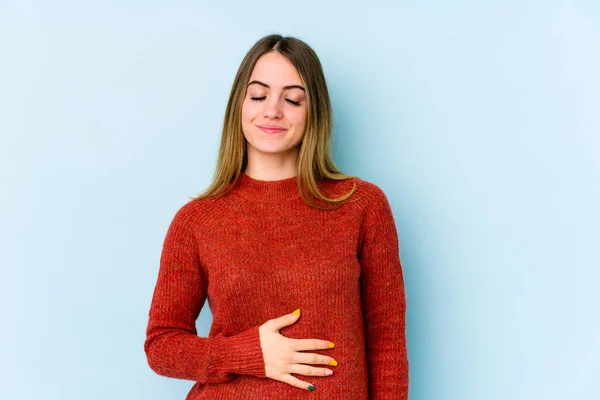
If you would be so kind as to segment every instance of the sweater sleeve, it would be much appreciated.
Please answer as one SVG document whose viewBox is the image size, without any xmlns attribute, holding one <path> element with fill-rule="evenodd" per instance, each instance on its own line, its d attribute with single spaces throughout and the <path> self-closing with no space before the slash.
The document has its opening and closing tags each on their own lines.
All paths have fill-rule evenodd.
<svg viewBox="0 0 600 400">
<path fill-rule="evenodd" d="M 232 380 L 236 374 L 244 374 L 265 377 L 265 368 L 259 333 L 259 326 L 254 326 L 239 334 L 228 336 L 219 335 L 210 338 L 197 336 L 195 322 L 205 302 L 207 291 L 207 280 L 200 261 L 196 239 L 191 221 L 194 214 L 194 208 L 191 200 L 177 212 L 169 227 L 163 245 L 158 276 L 150 308 L 144 349 L 150 368 L 158 374 L 168 377 L 191 380 L 204 383 L 220 383 Z"/>
<path fill-rule="evenodd" d="M 362 244 L 359 256 L 361 267 L 361 290 L 369 379 L 370 400 L 382 400 L 386 399 L 407 400 L 409 385 L 409 366 L 407 352 L 405 325 L 406 302 L 402 268 L 399 251 L 399 241 L 391 208 L 385 194 L 378 186 L 371 184 L 368 192 L 370 200 L 364 215 L 362 230 Z"/>
</svg>

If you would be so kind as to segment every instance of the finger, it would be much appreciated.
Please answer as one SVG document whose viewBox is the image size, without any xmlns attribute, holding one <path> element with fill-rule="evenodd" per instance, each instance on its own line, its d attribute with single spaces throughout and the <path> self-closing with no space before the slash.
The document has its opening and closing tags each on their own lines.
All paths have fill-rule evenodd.
<svg viewBox="0 0 600 400">
<path fill-rule="evenodd" d="M 298 351 L 309 350 L 326 349 L 330 349 L 334 347 L 334 343 L 326 340 L 316 339 L 291 339 L 292 346 L 294 350 Z"/>
<path fill-rule="evenodd" d="M 277 318 L 271 319 L 269 322 L 273 330 L 278 330 L 290 325 L 294 323 L 298 320 L 300 312 L 299 308 L 293 312 Z M 297 315 L 293 314 L 297 312 Z"/>
<path fill-rule="evenodd" d="M 310 353 L 294 352 L 290 359 L 291 363 L 305 364 L 322 365 L 326 365 L 337 366 L 337 362 L 334 358 L 314 353 Z"/>
<path fill-rule="evenodd" d="M 292 373 L 309 376 L 328 376 L 333 374 L 333 371 L 330 369 L 313 367 L 308 365 L 302 364 L 293 364 L 289 366 L 289 372 Z"/>
<path fill-rule="evenodd" d="M 314 386 L 311 384 L 303 381 L 289 374 L 286 374 L 281 377 L 281 381 L 289 384 L 300 389 L 310 390 L 314 390 Z M 309 388 L 312 387 L 312 389 Z"/>
</svg>

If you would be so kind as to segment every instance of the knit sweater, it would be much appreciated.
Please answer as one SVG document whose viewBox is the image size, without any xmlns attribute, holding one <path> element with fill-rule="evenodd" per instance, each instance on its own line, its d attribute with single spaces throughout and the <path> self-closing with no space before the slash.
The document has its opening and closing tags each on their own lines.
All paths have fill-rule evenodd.
<svg viewBox="0 0 600 400">
<path fill-rule="evenodd" d="M 339 197 L 357 185 L 357 190 L 346 204 L 334 210 L 318 210 L 305 203 L 298 190 L 295 177 L 272 181 L 257 180 L 243 173 L 235 183 L 233 191 L 223 197 L 188 201 L 175 214 L 164 239 L 157 280 L 150 307 L 144 348 L 150 368 L 161 376 L 195 381 L 185 400 L 216 399 L 298 399 L 359 400 L 408 399 L 409 374 L 405 330 L 406 301 L 397 233 L 391 208 L 384 192 L 375 184 L 356 178 L 343 181 L 323 180 L 318 185 L 327 197 Z M 335 372 L 330 376 L 291 375 L 314 385 L 315 391 L 303 389 L 266 377 L 258 327 L 268 320 L 288 314 L 297 308 L 301 310 L 300 319 L 278 331 L 285 337 L 299 339 L 319 339 L 334 342 L 335 348 L 302 352 L 327 355 L 338 361 L 338 366 L 307 364 L 319 368 L 330 368 Z M 195 322 L 207 298 L 214 319 L 208 337 L 198 337 Z"/>
</svg>

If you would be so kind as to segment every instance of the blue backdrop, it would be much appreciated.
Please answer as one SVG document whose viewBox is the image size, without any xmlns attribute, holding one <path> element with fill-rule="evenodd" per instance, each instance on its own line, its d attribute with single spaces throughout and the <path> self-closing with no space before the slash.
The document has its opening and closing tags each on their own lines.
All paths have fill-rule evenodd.
<svg viewBox="0 0 600 400">
<path fill-rule="evenodd" d="M 272 33 L 297 36 L 311 45 L 320 57 L 329 83 L 335 114 L 334 157 L 342 170 L 379 184 L 389 197 L 397 223 L 407 291 L 411 400 L 600 399 L 600 304 L 598 251 L 600 239 L 600 4 L 596 1 L 382 1 L 350 3 L 343 1 L 205 3 L 188 1 L 66 1 L 0 0 L 0 216 L 1 314 L 0 399 L 183 399 L 194 382 L 163 378 L 150 370 L 143 351 L 146 323 L 164 235 L 176 209 L 209 184 L 215 165 L 225 106 L 235 72 L 246 51 L 261 36 Z M 199 335 L 207 335 L 212 318 L 207 303 L 198 322 Z"/>
</svg>

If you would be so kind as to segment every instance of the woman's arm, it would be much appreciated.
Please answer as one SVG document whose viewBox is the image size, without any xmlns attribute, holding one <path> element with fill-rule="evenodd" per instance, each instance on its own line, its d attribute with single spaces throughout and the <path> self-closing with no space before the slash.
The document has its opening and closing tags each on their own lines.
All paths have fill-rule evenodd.
<svg viewBox="0 0 600 400">
<path fill-rule="evenodd" d="M 362 245 L 359 257 L 361 268 L 361 289 L 366 340 L 367 359 L 369 374 L 369 391 L 371 400 L 395 399 L 408 400 L 409 368 L 406 342 L 405 323 L 406 303 L 402 269 L 399 252 L 399 241 L 391 208 L 384 192 L 377 185 L 369 184 L 367 192 L 370 202 L 365 211 L 362 229 Z"/>
<path fill-rule="evenodd" d="M 149 365 L 158 375 L 207 383 L 217 383 L 229 381 L 237 374 L 243 374 L 265 377 L 265 366 L 260 341 L 259 326 L 253 327 L 239 334 L 227 337 L 221 336 L 210 338 L 197 336 L 195 322 L 206 299 L 207 281 L 198 257 L 198 248 L 191 224 L 196 209 L 190 201 L 178 211 L 170 225 L 163 246 L 158 277 L 151 304 L 144 348 Z"/>
</svg>

